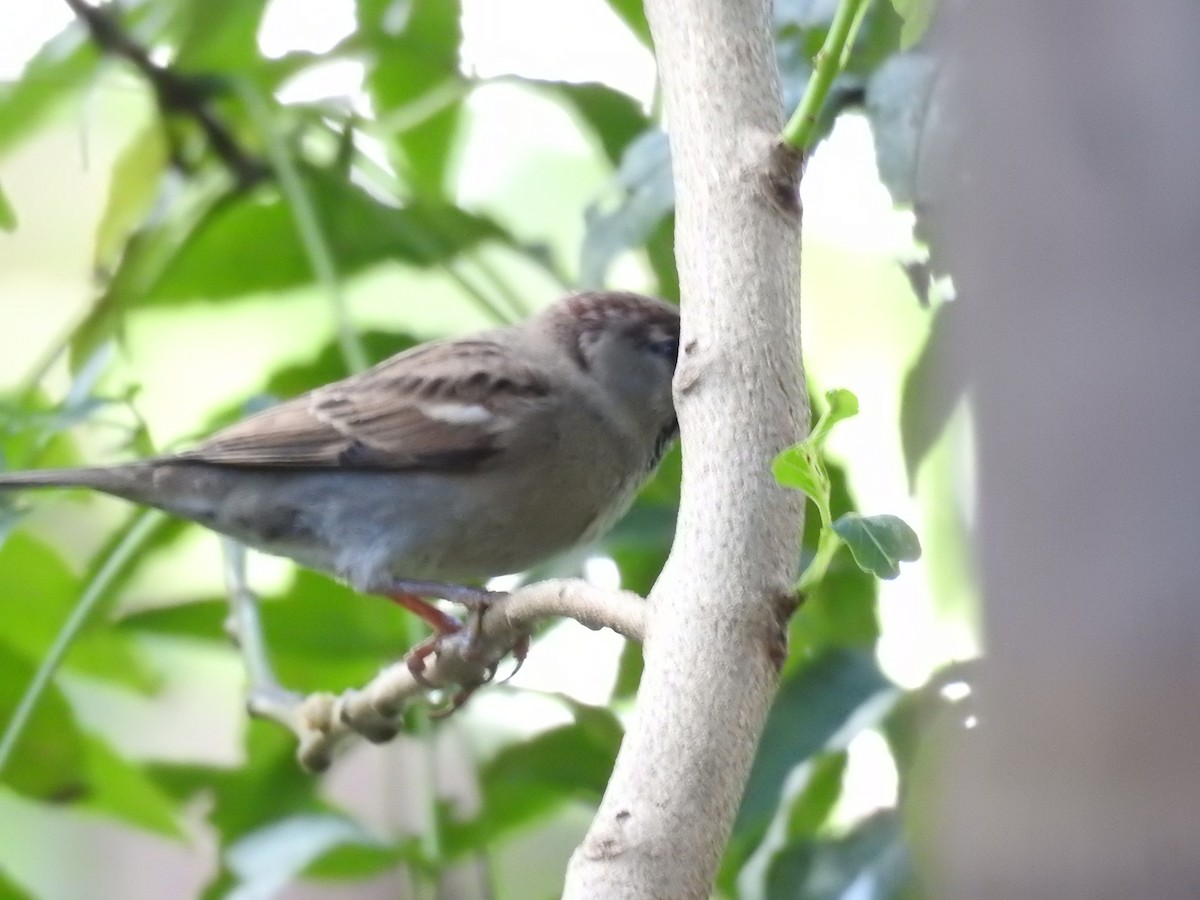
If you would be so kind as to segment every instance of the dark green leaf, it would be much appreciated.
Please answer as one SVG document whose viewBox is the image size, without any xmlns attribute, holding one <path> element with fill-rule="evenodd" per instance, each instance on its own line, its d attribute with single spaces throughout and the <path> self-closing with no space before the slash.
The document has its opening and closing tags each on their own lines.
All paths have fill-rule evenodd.
<svg viewBox="0 0 1200 900">
<path fill-rule="evenodd" d="M 893 579 L 900 574 L 899 563 L 915 561 L 920 558 L 921 550 L 919 541 L 915 533 L 902 519 L 891 515 L 861 516 L 855 513 L 847 513 L 833 523 L 833 529 L 848 545 L 855 560 L 861 568 L 883 579 Z"/>
<path fill-rule="evenodd" d="M 0 871 L 0 900 L 34 900 L 33 895 L 27 892 L 15 884 L 1 868 Z"/>
<path fill-rule="evenodd" d="M 879 624 L 876 605 L 876 580 L 854 564 L 848 553 L 839 553 L 829 571 L 808 593 L 792 620 L 789 630 L 789 642 L 792 658 L 787 665 L 800 665 L 803 660 L 821 652 L 828 647 L 871 648 L 879 635 Z"/>
<path fill-rule="evenodd" d="M 0 230 L 7 232 L 12 232 L 17 228 L 18 222 L 15 210 L 12 205 L 3 189 L 2 185 L 0 185 Z"/>
<path fill-rule="evenodd" d="M 546 86 L 551 89 L 553 95 L 560 98 L 582 118 L 601 145 L 606 156 L 612 165 L 618 166 L 626 149 L 638 136 L 647 131 L 651 124 L 638 103 L 627 95 L 601 84 L 577 84 L 554 82 L 546 82 Z"/>
<path fill-rule="evenodd" d="M 571 704 L 576 717 L 576 723 L 549 730 L 530 740 L 504 749 L 482 768 L 483 809 L 479 816 L 467 822 L 448 821 L 444 827 L 444 853 L 450 858 L 494 845 L 501 836 L 542 816 L 570 800 L 598 802 L 608 781 L 623 732 L 617 719 L 607 709 Z"/>
<path fill-rule="evenodd" d="M 911 874 L 908 852 L 903 840 L 899 817 L 895 810 L 884 810 L 871 815 L 846 836 L 830 841 L 803 840 L 787 845 L 773 860 L 768 873 L 765 897 L 769 900 L 841 900 L 854 885 L 862 885 L 862 897 L 888 899 L 906 884 Z"/>
<path fill-rule="evenodd" d="M 73 799 L 86 789 L 84 738 L 61 691 L 53 682 L 46 688 L 13 749 L 0 780 L 19 792 L 40 799 L 63 801 Z M 0 704 L 0 733 L 9 727 L 20 699 L 34 678 L 35 665 L 4 642 L 0 643 Z M 9 638 L 15 629 L 10 628 L 4 637 Z"/>
<path fill-rule="evenodd" d="M 440 197 L 445 194 L 453 143 L 462 115 L 461 99 L 465 93 L 459 68 L 459 47 L 461 39 L 461 8 L 457 0 L 409 0 L 401 5 L 390 0 L 356 0 L 361 35 L 370 52 L 366 80 L 378 117 L 384 121 L 407 113 L 411 121 L 396 134 L 396 144 L 406 160 L 406 178 L 423 196 Z"/>
<path fill-rule="evenodd" d="M 581 286 L 591 288 L 605 287 L 609 267 L 622 252 L 639 247 L 651 237 L 661 222 L 674 209 L 674 189 L 671 170 L 669 145 L 665 133 L 657 128 L 644 133 L 627 146 L 610 189 L 616 200 L 606 211 L 599 204 L 589 207 L 585 214 L 586 231 L 581 254 Z"/>
<path fill-rule="evenodd" d="M 866 112 L 872 127 L 880 176 L 897 206 L 915 206 L 923 200 L 919 176 L 925 163 L 923 158 L 945 132 L 937 116 L 937 106 L 931 102 L 939 70 L 938 62 L 927 54 L 911 52 L 890 58 L 872 76 L 866 86 Z"/>
<path fill-rule="evenodd" d="M 313 282 L 314 276 L 286 203 L 274 194 L 267 196 L 243 197 L 218 207 L 194 231 L 173 256 L 154 285 L 147 290 L 146 300 L 154 302 L 232 298 L 251 293 L 284 290 Z M 422 267 L 439 264 L 489 238 L 503 238 L 503 232 L 492 222 L 448 205 L 415 202 L 405 207 L 389 207 L 334 172 L 307 169 L 304 182 L 340 274 L 351 275 L 377 263 L 399 261 Z M 135 296 L 122 298 L 127 302 L 139 299 Z"/>
<path fill-rule="evenodd" d="M 921 464 L 944 430 L 952 414 L 964 397 L 967 389 L 967 373 L 957 349 L 962 318 L 961 302 L 941 303 L 935 314 L 929 335 L 917 359 L 905 377 L 902 390 L 900 430 L 909 486 L 913 488 Z"/>
<path fill-rule="evenodd" d="M 757 845 L 774 814 L 786 779 L 796 766 L 825 749 L 835 735 L 847 740 L 851 736 L 841 733 L 845 725 L 859 709 L 893 690 L 891 684 L 879 670 L 871 652 L 831 649 L 807 664 L 783 683 L 770 713 L 737 819 L 729 853 L 733 860 L 746 860 Z M 860 727 L 869 727 L 871 723 L 863 720 Z"/>
<path fill-rule="evenodd" d="M 788 813 L 786 828 L 787 839 L 791 842 L 801 838 L 814 836 L 826 821 L 840 798 L 847 759 L 845 750 L 823 755 L 813 760 L 804 787 L 797 794 Z"/>
</svg>

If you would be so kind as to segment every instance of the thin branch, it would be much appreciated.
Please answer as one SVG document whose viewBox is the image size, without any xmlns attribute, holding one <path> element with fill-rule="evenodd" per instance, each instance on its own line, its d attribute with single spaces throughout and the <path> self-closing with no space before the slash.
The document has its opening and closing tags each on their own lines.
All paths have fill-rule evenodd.
<svg viewBox="0 0 1200 900">
<path fill-rule="evenodd" d="M 214 153 L 232 173 L 240 187 L 244 188 L 254 185 L 270 174 L 264 163 L 242 148 L 231 132 L 213 111 L 209 102 L 214 89 L 208 81 L 185 75 L 152 61 L 147 50 L 130 37 L 123 29 L 112 6 L 92 6 L 82 0 L 64 0 L 87 28 L 92 39 L 105 54 L 125 60 L 134 66 L 152 86 L 161 112 L 166 116 L 173 114 L 188 117 L 197 123 Z"/>
<path fill-rule="evenodd" d="M 645 624 L 645 601 L 638 594 L 602 590 L 579 580 L 547 580 L 520 588 L 494 604 L 468 628 L 443 640 L 437 653 L 428 659 L 419 682 L 403 661 L 386 668 L 364 687 L 339 694 L 313 694 L 292 706 L 271 701 L 260 706 L 252 697 L 249 710 L 292 727 L 300 741 L 298 756 L 302 765 L 311 772 L 325 770 L 332 760 L 335 749 L 356 733 L 376 742 L 388 741 L 399 732 L 398 720 L 406 704 L 433 689 L 474 688 L 486 683 L 497 665 L 541 619 L 565 615 L 596 631 L 607 626 L 631 640 L 642 640 Z"/>
<path fill-rule="evenodd" d="M 798 107 L 785 126 L 782 133 L 783 140 L 792 147 L 801 151 L 808 151 L 814 136 L 819 114 L 824 105 L 832 83 L 844 67 L 852 43 L 851 38 L 870 0 L 841 0 L 823 45 L 814 60 L 814 69 Z"/>
</svg>

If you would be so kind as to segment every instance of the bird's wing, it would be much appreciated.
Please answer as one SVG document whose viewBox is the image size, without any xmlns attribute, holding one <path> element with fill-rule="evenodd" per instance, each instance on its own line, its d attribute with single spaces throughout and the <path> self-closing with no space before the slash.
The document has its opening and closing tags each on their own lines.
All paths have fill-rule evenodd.
<svg viewBox="0 0 1200 900">
<path fill-rule="evenodd" d="M 499 453 L 528 418 L 550 403 L 550 382 L 542 370 L 522 359 L 510 345 L 487 339 L 463 339 L 423 345 L 392 358 L 362 374 L 326 386 L 269 409 L 220 432 L 196 448 L 176 458 L 226 465 L 271 468 L 332 468 L 381 470 L 470 468 Z"/>
</svg>

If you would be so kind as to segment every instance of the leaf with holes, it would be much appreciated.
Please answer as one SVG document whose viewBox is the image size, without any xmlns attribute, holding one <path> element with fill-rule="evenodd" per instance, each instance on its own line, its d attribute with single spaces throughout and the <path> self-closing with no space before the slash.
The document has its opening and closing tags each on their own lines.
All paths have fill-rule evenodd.
<svg viewBox="0 0 1200 900">
<path fill-rule="evenodd" d="M 921 548 L 916 533 L 902 519 L 891 515 L 862 516 L 856 513 L 847 513 L 833 523 L 833 529 L 848 546 L 857 564 L 863 569 L 883 579 L 895 579 L 900 573 L 899 563 L 916 561 L 921 555 Z"/>
</svg>

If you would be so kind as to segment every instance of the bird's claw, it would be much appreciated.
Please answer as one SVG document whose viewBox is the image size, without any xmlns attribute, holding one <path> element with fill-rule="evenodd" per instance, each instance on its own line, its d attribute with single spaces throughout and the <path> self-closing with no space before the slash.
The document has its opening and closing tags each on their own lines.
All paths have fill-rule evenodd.
<svg viewBox="0 0 1200 900">
<path fill-rule="evenodd" d="M 426 619 L 436 628 L 436 633 L 412 648 L 405 657 L 405 663 L 414 680 L 425 689 L 433 689 L 437 687 L 425 677 L 426 660 L 440 651 L 443 640 L 453 635 L 465 644 L 466 654 L 473 654 L 482 649 L 481 638 L 483 617 L 494 601 L 505 595 L 492 593 L 487 599 L 471 604 L 465 626 L 447 616 L 436 622 Z M 445 706 L 431 713 L 431 719 L 444 719 L 462 706 L 479 687 L 494 680 L 500 660 L 496 660 L 488 666 L 482 679 L 475 683 L 463 686 L 453 696 Z M 510 681 L 522 667 L 528 655 L 531 639 L 529 634 L 522 634 L 510 650 L 516 660 L 516 666 L 504 679 L 502 683 Z"/>
</svg>

